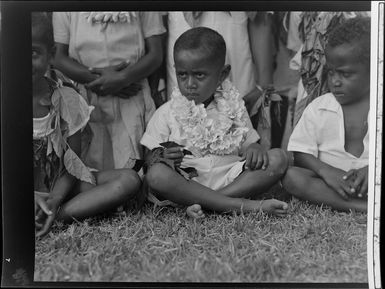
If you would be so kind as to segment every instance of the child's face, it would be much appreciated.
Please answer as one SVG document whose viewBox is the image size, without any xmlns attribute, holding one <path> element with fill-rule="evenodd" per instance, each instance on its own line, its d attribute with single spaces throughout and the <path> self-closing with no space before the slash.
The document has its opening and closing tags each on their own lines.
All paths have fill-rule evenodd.
<svg viewBox="0 0 385 289">
<path fill-rule="evenodd" d="M 355 47 L 348 44 L 343 44 L 338 46 L 329 48 L 326 49 L 326 62 L 328 70 L 328 82 L 329 88 L 336 98 L 339 103 L 343 105 L 357 102 L 370 95 L 370 72 L 367 66 L 357 60 L 357 56 L 354 52 Z"/>
<path fill-rule="evenodd" d="M 32 80 L 33 84 L 37 85 L 44 77 L 45 74 L 48 69 L 50 61 L 52 56 L 46 44 L 41 41 L 37 35 L 38 32 L 33 29 L 32 30 Z"/>
<path fill-rule="evenodd" d="M 209 61 L 201 51 L 197 50 L 181 50 L 175 54 L 174 58 L 175 62 L 175 67 L 178 86 L 182 94 L 189 100 L 194 100 L 196 104 L 202 103 L 208 99 L 213 95 L 217 88 L 228 75 L 230 68 L 229 66 L 223 66 L 214 61 Z"/>
</svg>

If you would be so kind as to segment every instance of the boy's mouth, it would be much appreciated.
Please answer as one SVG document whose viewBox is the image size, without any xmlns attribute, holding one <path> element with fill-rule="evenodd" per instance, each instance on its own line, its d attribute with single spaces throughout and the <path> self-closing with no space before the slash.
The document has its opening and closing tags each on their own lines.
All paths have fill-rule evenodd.
<svg viewBox="0 0 385 289">
<path fill-rule="evenodd" d="M 196 93 L 186 93 L 185 96 L 186 97 L 189 99 L 192 99 L 200 95 Z"/>
<path fill-rule="evenodd" d="M 344 93 L 340 92 L 333 92 L 334 96 L 337 97 L 343 97 L 346 95 Z"/>
</svg>

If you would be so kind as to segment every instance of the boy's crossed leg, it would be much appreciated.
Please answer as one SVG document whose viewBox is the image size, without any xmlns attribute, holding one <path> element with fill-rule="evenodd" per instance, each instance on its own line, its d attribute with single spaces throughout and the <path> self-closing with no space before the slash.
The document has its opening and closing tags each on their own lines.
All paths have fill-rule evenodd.
<svg viewBox="0 0 385 289">
<path fill-rule="evenodd" d="M 157 192 L 163 197 L 176 203 L 188 206 L 192 206 L 187 211 L 191 217 L 202 217 L 203 212 L 201 212 L 201 208 L 222 212 L 234 211 L 239 212 L 250 212 L 259 210 L 280 216 L 285 216 L 287 209 L 287 203 L 272 199 L 261 201 L 246 199 L 241 196 L 237 197 L 228 196 L 219 191 L 215 191 L 192 180 L 187 180 L 169 167 L 161 163 L 157 163 L 150 168 L 146 175 L 146 179 L 150 187 Z M 246 197 L 246 192 L 252 191 L 258 181 L 255 176 L 247 175 L 244 179 L 251 182 L 253 181 L 254 185 L 244 181 L 238 181 L 236 185 L 232 186 L 230 190 L 226 187 L 228 192 L 239 188 Z M 242 189 L 244 185 L 247 189 Z M 258 172 L 253 170 L 253 173 Z"/>
<path fill-rule="evenodd" d="M 63 204 L 58 214 L 58 219 L 65 221 L 71 221 L 74 219 L 84 219 L 84 218 L 108 211 L 122 204 L 132 198 L 138 193 L 141 183 L 140 179 L 134 170 L 126 169 L 117 169 L 113 170 L 95 172 L 96 186 L 82 181 L 77 184 L 74 190 L 74 193 L 68 201 Z"/>
<path fill-rule="evenodd" d="M 283 150 L 279 149 L 272 149 L 267 152 L 269 161 L 268 167 L 264 170 L 260 169 L 256 170 L 246 170 L 239 175 L 233 182 L 218 191 L 222 194 L 231 197 L 250 198 L 254 199 L 257 196 L 263 193 L 279 181 L 284 175 L 287 169 L 288 165 L 288 158 L 286 154 Z"/>
<path fill-rule="evenodd" d="M 296 167 L 290 167 L 287 171 L 285 176 L 282 182 L 285 189 L 298 198 L 309 201 L 316 204 L 326 204 L 334 209 L 347 211 L 352 210 L 362 211 L 367 212 L 367 202 L 356 198 L 352 198 L 347 200 L 342 198 L 340 195 L 331 188 L 319 177 L 312 171 L 304 168 Z"/>
</svg>

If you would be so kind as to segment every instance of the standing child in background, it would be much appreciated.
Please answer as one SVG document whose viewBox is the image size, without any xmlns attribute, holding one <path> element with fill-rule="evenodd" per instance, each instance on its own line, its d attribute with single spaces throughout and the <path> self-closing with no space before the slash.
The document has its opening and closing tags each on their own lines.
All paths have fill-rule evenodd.
<svg viewBox="0 0 385 289">
<path fill-rule="evenodd" d="M 371 13 L 367 11 L 353 12 L 345 12 L 339 11 L 335 12 L 329 11 L 310 11 L 302 12 L 292 11 L 290 15 L 294 18 L 289 28 L 290 42 L 290 46 L 297 50 L 297 54 L 293 58 L 290 64 L 291 68 L 300 72 L 300 79 L 298 84 L 298 88 L 293 122 L 295 126 L 298 122 L 306 106 L 313 100 L 321 95 L 329 92 L 327 81 L 327 72 L 325 68 L 325 47 L 330 32 L 339 24 L 348 19 L 356 17 L 369 17 Z"/>
<path fill-rule="evenodd" d="M 160 198 L 166 199 L 178 204 L 189 206 L 188 212 L 190 216 L 197 218 L 203 216 L 202 208 L 222 212 L 230 211 L 247 212 L 260 210 L 281 216 L 287 213 L 287 203 L 276 200 L 250 200 L 268 189 L 282 177 L 288 167 L 285 153 L 279 149 L 265 151 L 257 142 L 259 138 L 257 132 L 253 129 L 240 93 L 229 81 L 224 81 L 230 70 L 230 65 L 225 65 L 226 45 L 222 36 L 214 30 L 202 27 L 189 29 L 179 37 L 174 46 L 174 56 L 178 87 L 173 92 L 170 100 L 159 108 L 151 119 L 140 143 L 152 151 L 146 178 L 150 189 Z M 169 148 L 162 148 L 163 142 L 175 142 L 176 146 Z"/>
<path fill-rule="evenodd" d="M 54 42 L 51 22 L 45 13 L 32 13 L 32 52 L 33 116 L 34 181 L 35 201 L 35 221 L 38 237 L 49 232 L 54 220 L 70 221 L 74 219 L 82 219 L 115 208 L 134 196 L 140 187 L 140 179 L 134 171 L 126 169 L 97 172 L 92 174 L 79 158 L 80 150 L 80 132 L 88 122 L 93 107 L 88 106 L 86 102 L 73 88 L 64 86 L 60 80 L 46 77 L 54 51 Z"/>
<path fill-rule="evenodd" d="M 57 48 L 55 62 L 55 66 L 74 81 L 80 84 L 79 88 L 90 104 L 95 106 L 89 124 L 92 134 L 91 142 L 83 147 L 82 157 L 88 166 L 99 170 L 117 168 L 133 168 L 136 160 L 143 158 L 143 152 L 139 142 L 148 121 L 155 110 L 154 104 L 146 77 L 156 70 L 162 62 L 162 49 L 160 35 L 165 32 L 159 13 L 155 12 L 53 12 L 54 35 Z M 88 134 L 83 134 L 85 140 Z"/>
<path fill-rule="evenodd" d="M 339 210 L 350 210 L 367 211 L 369 137 L 368 126 L 370 98 L 370 18 L 358 17 L 350 19 L 338 26 L 331 32 L 326 48 L 326 65 L 328 73 L 328 85 L 331 92 L 323 95 L 312 101 L 304 111 L 302 116 L 294 130 L 289 142 L 288 150 L 294 152 L 294 162 L 296 166 L 289 168 L 283 182 L 286 189 L 292 194 L 300 198 L 318 204 L 325 204 Z"/>
</svg>

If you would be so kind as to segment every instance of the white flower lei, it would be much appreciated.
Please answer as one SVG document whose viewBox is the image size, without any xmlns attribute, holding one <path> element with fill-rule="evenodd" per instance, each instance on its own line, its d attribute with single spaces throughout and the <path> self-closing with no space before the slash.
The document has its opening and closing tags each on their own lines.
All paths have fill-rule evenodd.
<svg viewBox="0 0 385 289">
<path fill-rule="evenodd" d="M 243 117 L 246 112 L 244 102 L 238 91 L 229 80 L 225 80 L 222 84 L 223 89 L 218 93 L 214 93 L 214 99 L 218 113 L 216 119 L 208 118 L 206 110 L 203 104 L 196 105 L 194 100 L 190 101 L 181 94 L 180 90 L 176 87 L 173 91 L 171 97 L 171 111 L 179 125 L 181 139 L 190 144 L 191 144 L 190 150 L 199 151 L 201 155 L 211 154 L 220 155 L 230 154 L 239 148 L 249 130 Z"/>
<path fill-rule="evenodd" d="M 88 22 L 93 24 L 96 23 L 105 24 L 109 23 L 126 22 L 131 22 L 131 20 L 137 16 L 136 12 L 129 12 L 123 11 L 125 12 L 111 11 L 98 11 L 96 12 L 81 12 L 86 18 Z"/>
</svg>

